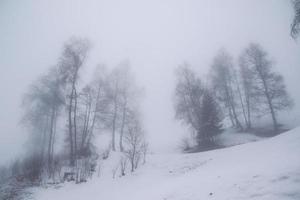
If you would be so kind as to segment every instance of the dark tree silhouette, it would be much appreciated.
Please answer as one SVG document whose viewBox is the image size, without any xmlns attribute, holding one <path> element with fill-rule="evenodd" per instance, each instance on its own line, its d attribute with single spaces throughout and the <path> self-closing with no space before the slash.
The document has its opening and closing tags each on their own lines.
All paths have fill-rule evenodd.
<svg viewBox="0 0 300 200">
<path fill-rule="evenodd" d="M 205 145 L 207 145 L 213 143 L 214 136 L 218 135 L 219 134 L 223 131 L 222 128 L 222 116 L 219 105 L 218 104 L 216 100 L 208 90 L 206 89 L 204 92 L 202 99 L 201 111 L 200 134 L 197 135 L 197 140 L 198 144 Z"/>
<path fill-rule="evenodd" d="M 291 26 L 291 35 L 293 38 L 297 38 L 298 34 L 299 36 L 300 26 L 300 0 L 292 0 L 292 2 L 294 10 L 294 16 Z"/>
<path fill-rule="evenodd" d="M 286 90 L 286 85 L 285 87 L 283 76 L 273 71 L 273 64 L 269 58 L 267 52 L 258 44 L 250 44 L 248 48 L 245 51 L 245 55 L 248 62 L 248 68 L 249 72 L 253 77 L 255 93 L 261 101 L 257 100 L 257 104 L 260 103 L 260 110 L 264 110 L 263 109 L 264 104 L 270 114 L 272 118 L 274 130 L 276 133 L 278 130 L 278 122 L 276 114 L 278 111 L 289 108 L 293 105 L 293 103 L 288 94 Z"/>
</svg>

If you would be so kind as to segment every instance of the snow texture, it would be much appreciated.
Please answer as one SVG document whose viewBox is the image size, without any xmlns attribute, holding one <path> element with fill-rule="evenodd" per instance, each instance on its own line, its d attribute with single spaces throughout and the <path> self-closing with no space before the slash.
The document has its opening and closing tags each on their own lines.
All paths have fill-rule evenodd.
<svg viewBox="0 0 300 200">
<path fill-rule="evenodd" d="M 35 199 L 40 200 L 80 200 L 84 199 L 127 200 L 194 200 L 198 199 L 229 200 L 281 200 L 300 199 L 300 127 L 272 138 L 228 148 L 199 153 L 187 154 L 153 154 L 148 156 L 148 162 L 142 166 L 134 173 L 129 173 L 124 177 L 119 177 L 119 170 L 115 179 L 112 178 L 112 172 L 118 165 L 120 155 L 116 153 L 111 155 L 109 159 L 102 161 L 100 178 L 96 172 L 93 179 L 84 184 L 66 183 L 60 189 L 50 188 L 36 188 L 33 190 Z M 237 143 L 242 143 L 239 138 Z"/>
</svg>

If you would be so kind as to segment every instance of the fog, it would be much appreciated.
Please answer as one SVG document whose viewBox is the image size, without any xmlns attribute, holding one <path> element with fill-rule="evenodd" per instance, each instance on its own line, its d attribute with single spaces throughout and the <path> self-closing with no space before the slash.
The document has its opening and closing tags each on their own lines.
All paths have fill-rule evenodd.
<svg viewBox="0 0 300 200">
<path fill-rule="evenodd" d="M 27 133 L 25 129 L 19 123 L 21 116 L 21 97 L 31 83 L 49 67 L 56 64 L 61 53 L 63 44 L 72 36 L 86 37 L 92 42 L 92 48 L 87 62 L 82 70 L 83 78 L 91 76 L 93 70 L 97 64 L 105 64 L 108 68 L 113 67 L 123 60 L 129 60 L 138 82 L 145 90 L 145 96 L 142 102 L 145 128 L 153 151 L 170 151 L 178 146 L 178 141 L 187 131 L 174 117 L 173 100 L 175 81 L 174 69 L 184 61 L 189 62 L 199 74 L 207 74 L 213 57 L 220 48 L 225 48 L 236 58 L 244 47 L 250 42 L 258 42 L 267 50 L 275 61 L 276 69 L 284 75 L 289 92 L 296 104 L 295 109 L 288 115 L 298 124 L 300 95 L 299 91 L 300 59 L 300 48 L 299 43 L 290 37 L 290 25 L 293 15 L 292 5 L 286 0 L 185 0 L 153 0 L 149 1 L 137 0 L 93 0 L 81 1 L 77 0 L 37 1 L 10 1 L 1 0 L 0 5 L 0 88 L 1 92 L 0 109 L 0 162 L 3 163 L 12 159 L 23 151 Z"/>
</svg>

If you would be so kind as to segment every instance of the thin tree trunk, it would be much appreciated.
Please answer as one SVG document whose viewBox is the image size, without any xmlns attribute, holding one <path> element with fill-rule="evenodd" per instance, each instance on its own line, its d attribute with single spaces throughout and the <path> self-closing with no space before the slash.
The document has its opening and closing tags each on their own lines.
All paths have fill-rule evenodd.
<svg viewBox="0 0 300 200">
<path fill-rule="evenodd" d="M 84 145 L 88 136 L 89 128 L 90 115 L 91 111 L 91 104 L 92 103 L 88 102 L 86 108 L 86 110 L 84 120 L 84 126 L 82 136 L 81 145 L 80 149 L 82 150 L 84 149 Z"/>
<path fill-rule="evenodd" d="M 46 146 L 47 141 L 47 137 L 48 123 L 49 123 L 48 120 L 48 115 L 45 116 L 46 119 L 43 130 L 43 140 L 41 148 L 41 153 L 40 158 L 41 156 L 40 165 L 43 166 L 44 164 L 44 160 L 45 162 L 44 158 L 45 158 L 44 156 L 46 148 L 47 144 Z"/>
<path fill-rule="evenodd" d="M 234 120 L 237 128 L 241 129 L 242 131 L 243 129 L 243 128 L 237 116 L 236 109 L 235 111 L 234 98 L 232 88 L 230 88 L 228 92 L 229 103 L 231 107 Z"/>
<path fill-rule="evenodd" d="M 91 128 L 88 130 L 86 138 L 88 138 L 84 141 L 86 141 L 84 145 L 86 148 L 90 143 L 90 141 L 92 137 L 95 124 L 96 120 L 96 113 L 94 113 L 93 120 L 92 121 Z"/>
<path fill-rule="evenodd" d="M 116 127 L 117 109 L 118 109 L 117 102 L 118 104 L 117 99 L 117 95 L 118 95 L 117 93 L 118 83 L 116 83 L 114 101 L 114 112 L 113 117 L 112 132 L 112 150 L 115 151 L 116 151 L 115 142 L 115 135 Z"/>
<path fill-rule="evenodd" d="M 250 103 L 250 99 L 249 94 L 246 98 L 247 110 L 247 115 L 248 119 L 247 122 L 248 120 L 247 128 L 250 129 L 252 128 L 251 115 Z"/>
<path fill-rule="evenodd" d="M 116 151 L 115 144 L 115 136 L 116 122 L 117 108 L 116 103 L 115 105 L 113 118 L 112 131 L 112 150 L 115 151 Z"/>
<path fill-rule="evenodd" d="M 267 100 L 271 115 L 273 123 L 273 125 L 275 133 L 278 131 L 278 123 L 277 121 L 275 112 L 273 106 L 272 101 L 269 94 L 268 88 L 264 80 L 265 89 L 265 93 Z"/>
<path fill-rule="evenodd" d="M 53 135 L 54 121 L 55 113 L 54 113 L 55 111 L 53 107 L 52 108 L 50 123 L 50 131 L 48 145 L 48 172 L 49 178 L 51 178 L 52 170 L 52 157 L 51 153 L 53 151 L 51 150 L 52 146 Z"/>
<path fill-rule="evenodd" d="M 74 107 L 73 119 L 74 121 L 73 120 L 74 125 L 73 123 L 74 127 L 74 156 L 76 161 L 77 159 L 77 92 L 75 86 L 74 89 L 75 93 L 74 91 L 75 96 L 74 99 L 75 104 Z"/>
<path fill-rule="evenodd" d="M 243 130 L 243 127 L 240 122 L 238 118 L 235 110 L 235 106 L 233 104 L 232 107 L 233 114 L 237 127 L 238 128 L 242 130 Z"/>
<path fill-rule="evenodd" d="M 73 92 L 74 94 L 73 87 L 71 93 L 70 97 L 69 106 L 68 114 L 69 128 L 69 132 L 70 148 L 70 165 L 73 166 L 74 166 L 74 156 L 73 152 L 74 154 L 73 141 L 73 133 L 72 126 L 73 128 L 72 121 L 72 115 L 73 99 Z"/>
<path fill-rule="evenodd" d="M 228 106 L 228 111 L 230 120 L 233 127 L 237 127 L 236 126 L 233 116 L 231 108 L 232 107 L 228 105 L 227 108 Z"/>
<path fill-rule="evenodd" d="M 274 130 L 275 134 L 278 130 L 278 125 L 275 112 L 273 106 L 271 98 L 269 93 L 269 89 L 264 75 L 262 74 L 261 70 L 258 69 L 260 68 L 257 68 L 261 79 L 263 84 L 264 89 L 264 93 L 266 97 L 267 101 L 270 111 L 273 123 Z"/>
<path fill-rule="evenodd" d="M 124 149 L 123 148 L 123 140 L 124 130 L 125 122 L 127 107 L 127 100 L 125 100 L 125 102 L 123 106 L 122 121 L 120 133 L 120 137 L 119 144 L 120 150 L 122 153 Z"/>
<path fill-rule="evenodd" d="M 56 133 L 56 129 L 57 117 L 57 108 L 55 108 L 54 113 L 54 118 L 53 129 L 53 133 L 51 147 L 51 166 L 52 164 L 51 168 L 52 172 L 51 170 L 52 176 L 54 176 L 54 145 Z"/>
<path fill-rule="evenodd" d="M 88 132 L 87 135 L 86 145 L 89 145 L 93 134 L 94 128 L 96 121 L 98 108 L 100 96 L 101 89 L 101 85 L 99 82 L 97 93 L 96 101 L 95 105 L 93 118 L 92 121 L 91 127 Z"/>
<path fill-rule="evenodd" d="M 244 120 L 247 127 L 248 128 L 250 127 L 248 126 L 249 124 L 247 117 L 245 108 L 243 100 L 241 91 L 239 85 L 238 81 L 235 75 L 235 79 L 237 86 L 238 93 L 240 102 L 242 109 Z"/>
</svg>

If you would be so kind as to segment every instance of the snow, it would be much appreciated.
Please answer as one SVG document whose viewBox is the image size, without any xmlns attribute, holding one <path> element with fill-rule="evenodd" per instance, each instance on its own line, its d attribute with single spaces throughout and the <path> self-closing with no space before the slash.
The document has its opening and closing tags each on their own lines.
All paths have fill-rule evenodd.
<svg viewBox="0 0 300 200">
<path fill-rule="evenodd" d="M 193 200 L 197 199 L 232 200 L 238 199 L 265 200 L 279 200 L 300 199 L 300 127 L 272 138 L 228 148 L 199 153 L 189 154 L 153 154 L 148 156 L 148 162 L 132 174 L 128 173 L 125 177 L 112 179 L 112 169 L 117 166 L 120 155 L 116 153 L 111 155 L 109 159 L 103 161 L 100 178 L 96 175 L 89 182 L 82 184 L 66 183 L 60 189 L 48 188 L 36 188 L 34 191 L 34 198 L 40 200 L 77 200 L 82 199 L 129 200 Z"/>
<path fill-rule="evenodd" d="M 259 137 L 253 134 L 245 132 L 236 132 L 236 130 L 232 129 L 226 129 L 223 133 L 217 136 L 217 140 L 219 145 L 227 147 L 232 146 L 243 144 L 251 142 L 258 141 L 264 139 L 263 137 Z"/>
</svg>

